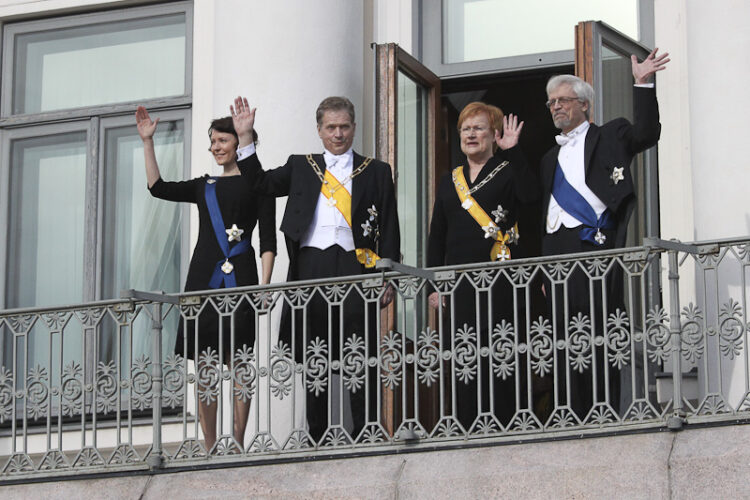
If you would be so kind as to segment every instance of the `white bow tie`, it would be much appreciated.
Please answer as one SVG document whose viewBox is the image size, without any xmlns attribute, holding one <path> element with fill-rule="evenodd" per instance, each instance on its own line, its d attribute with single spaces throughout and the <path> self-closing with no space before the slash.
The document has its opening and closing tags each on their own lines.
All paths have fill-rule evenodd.
<svg viewBox="0 0 750 500">
<path fill-rule="evenodd" d="M 558 145 L 562 146 L 569 145 L 573 146 L 576 142 L 581 131 L 582 130 L 578 129 L 567 134 L 562 133 L 554 137 Z"/>
<path fill-rule="evenodd" d="M 348 155 L 346 153 L 341 155 L 334 155 L 325 150 L 324 155 L 324 159 L 328 167 L 333 166 L 340 166 L 342 167 L 346 165 L 348 159 Z"/>
<path fill-rule="evenodd" d="M 563 146 L 570 144 L 571 146 L 575 144 L 577 138 L 577 134 L 575 135 L 570 136 L 563 134 L 561 134 L 554 137 L 558 145 Z"/>
</svg>

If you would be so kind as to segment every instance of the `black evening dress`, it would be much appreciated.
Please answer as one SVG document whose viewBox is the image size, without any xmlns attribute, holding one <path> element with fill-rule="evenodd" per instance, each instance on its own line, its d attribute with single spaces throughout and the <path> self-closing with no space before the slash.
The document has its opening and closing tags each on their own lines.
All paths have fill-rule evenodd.
<svg viewBox="0 0 750 500">
<path fill-rule="evenodd" d="M 490 253 L 495 240 L 486 237 L 483 229 L 462 206 L 449 171 L 440 181 L 436 195 L 428 240 L 427 263 L 430 267 L 492 261 Z M 510 162 L 471 195 L 494 221 L 493 210 L 505 216 L 497 224 L 504 233 L 513 228 L 518 218 L 518 211 L 524 204 L 536 201 L 540 195 L 539 180 L 529 167 L 518 145 L 507 150 L 498 150 L 487 162 L 472 183 L 467 164 L 463 170 L 469 190 L 479 185 L 504 161 Z M 477 293 L 477 289 L 465 278 L 460 281 L 443 311 L 443 344 L 445 349 L 453 348 L 460 351 L 461 334 L 471 331 L 482 347 L 491 347 L 490 336 L 494 327 L 505 320 L 512 324 L 514 319 L 513 290 L 507 280 L 500 276 L 491 288 L 492 318 L 488 319 L 489 294 L 485 292 Z M 457 401 L 457 418 L 468 431 L 477 415 L 477 378 L 483 378 L 482 411 L 486 413 L 493 407 L 495 415 L 506 425 L 515 412 L 513 375 L 504 380 L 495 373 L 493 384 L 494 403 L 489 402 L 489 362 L 486 357 L 481 360 L 481 371 L 475 357 L 472 366 L 472 377 L 455 376 L 452 383 L 456 385 Z M 526 231 L 539 229 L 519 227 L 520 238 Z M 509 244 L 511 255 L 516 245 Z M 477 325 L 477 307 L 480 313 Z"/>
<path fill-rule="evenodd" d="M 166 200 L 198 204 L 199 226 L 198 238 L 190 263 L 184 291 L 208 290 L 210 281 L 217 263 L 225 259 L 212 224 L 205 196 L 205 189 L 208 182 L 215 182 L 217 200 L 224 224 L 227 230 L 234 225 L 243 230 L 242 239 L 250 239 L 257 222 L 259 228 L 260 254 L 269 251 L 276 252 L 275 200 L 252 192 L 240 175 L 221 177 L 206 176 L 186 181 L 168 182 L 158 179 L 150 189 L 152 196 Z M 205 304 L 196 320 L 180 318 L 175 352 L 190 359 L 195 359 L 196 347 L 199 356 L 206 356 L 209 348 L 218 355 L 221 335 L 221 352 L 227 354 L 245 346 L 252 347 L 255 340 L 254 313 L 247 301 L 242 301 L 234 313 L 234 341 L 232 345 L 230 316 L 225 316 L 220 330 L 218 313 L 211 303 Z M 254 249 L 250 246 L 249 251 L 230 258 L 237 286 L 251 286 L 259 283 Z M 239 242 L 229 242 L 230 249 Z M 187 322 L 187 338 L 183 333 Z M 198 322 L 197 339 L 195 326 Z"/>
</svg>

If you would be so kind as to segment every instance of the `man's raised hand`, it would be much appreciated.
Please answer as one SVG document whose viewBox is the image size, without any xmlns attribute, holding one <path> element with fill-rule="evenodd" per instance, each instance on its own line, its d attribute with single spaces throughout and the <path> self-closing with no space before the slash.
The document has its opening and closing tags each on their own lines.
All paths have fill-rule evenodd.
<svg viewBox="0 0 750 500">
<path fill-rule="evenodd" d="M 666 64 L 670 61 L 668 52 L 657 56 L 658 48 L 656 48 L 639 64 L 636 55 L 631 55 L 632 72 L 636 84 L 640 84 L 649 83 L 652 76 L 655 72 L 660 71 L 666 68 Z"/>
</svg>

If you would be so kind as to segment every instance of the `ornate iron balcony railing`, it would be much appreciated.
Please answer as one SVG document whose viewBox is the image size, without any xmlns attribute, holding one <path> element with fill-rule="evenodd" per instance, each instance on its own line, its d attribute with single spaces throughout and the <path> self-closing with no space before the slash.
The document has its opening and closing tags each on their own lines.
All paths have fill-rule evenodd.
<svg viewBox="0 0 750 500">
<path fill-rule="evenodd" d="M 750 265 L 750 238 L 690 244 L 650 239 L 644 247 L 575 255 L 418 270 L 383 260 L 373 275 L 179 294 L 127 291 L 121 299 L 62 307 L 0 311 L 0 480 L 4 482 L 84 473 L 190 467 L 224 462 L 234 464 L 314 456 L 416 449 L 650 429 L 679 429 L 687 422 L 732 422 L 750 417 L 750 375 L 748 347 L 748 269 Z M 389 286 L 396 296 L 388 306 L 380 307 Z M 177 330 L 183 331 L 182 342 L 174 343 Z"/>
</svg>

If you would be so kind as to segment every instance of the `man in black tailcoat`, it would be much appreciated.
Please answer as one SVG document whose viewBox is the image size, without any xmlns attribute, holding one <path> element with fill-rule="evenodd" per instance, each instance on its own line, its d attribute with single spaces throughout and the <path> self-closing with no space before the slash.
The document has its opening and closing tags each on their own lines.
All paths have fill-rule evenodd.
<svg viewBox="0 0 750 500">
<path fill-rule="evenodd" d="M 290 262 L 287 280 L 308 280 L 360 274 L 372 271 L 379 257 L 400 261 L 400 237 L 392 172 L 389 164 L 356 154 L 352 148 L 356 128 L 354 106 L 347 98 L 330 97 L 323 100 L 316 111 L 317 129 L 323 145 L 323 154 L 291 155 L 285 165 L 264 172 L 252 142 L 255 111 L 248 106 L 247 99 L 237 98 L 231 111 L 239 138 L 238 167 L 254 191 L 276 197 L 289 196 L 280 229 L 285 235 Z M 374 319 L 378 308 L 370 310 L 370 319 L 365 326 L 365 304 L 353 289 L 340 308 L 334 307 L 329 326 L 329 304 L 318 292 L 307 307 L 307 322 L 301 322 L 301 311 L 295 312 L 295 339 L 291 335 L 291 315 L 288 306 L 282 316 L 280 339 L 290 345 L 294 339 L 295 360 L 306 364 L 309 383 L 313 358 L 330 363 L 340 359 L 340 352 L 364 340 L 364 331 L 368 331 L 366 357 L 375 355 L 378 340 Z M 343 424 L 347 405 L 331 405 L 332 419 L 328 420 L 328 391 L 334 400 L 341 387 L 328 379 L 325 386 L 307 385 L 307 417 L 312 439 L 322 442 L 330 438 L 329 426 Z M 369 382 L 370 414 L 364 415 L 364 386 L 345 382 L 343 391 L 350 397 L 355 440 L 367 421 L 377 420 L 373 403 L 379 386 L 373 377 Z M 382 294 L 381 305 L 390 302 L 394 291 L 389 286 Z M 342 316 L 344 325 L 343 332 L 337 327 Z"/>
<path fill-rule="evenodd" d="M 641 64 L 632 56 L 634 119 L 632 124 L 624 118 L 618 118 L 599 126 L 589 122 L 594 96 L 592 86 L 572 74 L 552 77 L 547 84 L 548 107 L 555 125 L 563 132 L 556 137 L 557 145 L 544 156 L 541 163 L 544 228 L 542 243 L 542 255 L 568 254 L 624 247 L 628 223 L 635 204 L 635 194 L 630 166 L 634 156 L 656 144 L 660 134 L 659 113 L 652 76 L 669 62 L 668 53 L 658 56 L 655 48 Z M 564 379 L 570 383 L 571 397 L 567 403 L 581 420 L 585 420 L 596 404 L 600 406 L 596 411 L 619 411 L 619 371 L 609 363 L 609 397 L 605 399 L 604 380 L 604 348 L 585 347 L 579 360 L 589 362 L 575 365 L 576 347 L 569 345 L 568 377 L 564 366 L 559 372 L 562 395 L 565 391 Z M 603 335 L 605 323 L 601 284 L 593 285 L 594 304 L 591 308 L 589 280 L 581 270 L 573 272 L 567 281 L 568 289 L 564 294 L 562 284 L 546 284 L 548 303 L 555 302 L 557 313 L 553 319 L 557 324 L 558 339 L 565 339 L 566 326 L 572 331 L 571 321 L 580 313 L 588 318 L 594 337 Z M 608 277 L 606 284 L 608 317 L 618 308 L 618 297 L 622 295 L 622 274 L 615 270 Z M 592 371 L 594 357 L 597 365 L 597 386 L 593 388 Z M 568 316 L 564 317 L 564 297 L 568 302 Z M 557 354 L 562 366 L 566 363 L 562 351 Z M 564 405 L 565 398 L 561 396 L 559 404 Z M 594 400 L 593 389 L 598 393 Z"/>
</svg>

